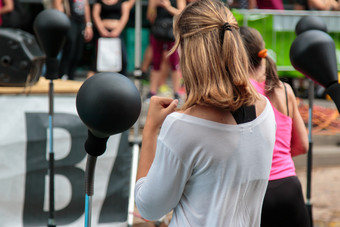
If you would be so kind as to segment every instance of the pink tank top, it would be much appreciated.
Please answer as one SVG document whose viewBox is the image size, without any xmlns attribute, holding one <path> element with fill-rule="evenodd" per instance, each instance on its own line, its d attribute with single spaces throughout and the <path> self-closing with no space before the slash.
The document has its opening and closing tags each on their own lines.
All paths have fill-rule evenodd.
<svg viewBox="0 0 340 227">
<path fill-rule="evenodd" d="M 276 135 L 276 139 L 274 147 L 273 157 L 271 170 L 269 180 L 274 180 L 296 175 L 295 170 L 295 166 L 290 153 L 291 146 L 292 118 L 285 115 L 280 112 L 272 105 L 274 112 L 276 122 L 277 126 Z M 260 83 L 254 80 L 250 79 L 251 82 L 255 88 L 260 94 L 265 95 L 265 82 Z"/>
<path fill-rule="evenodd" d="M 258 9 L 269 9 L 280 10 L 284 10 L 284 6 L 282 0 L 257 0 L 257 5 Z"/>
</svg>

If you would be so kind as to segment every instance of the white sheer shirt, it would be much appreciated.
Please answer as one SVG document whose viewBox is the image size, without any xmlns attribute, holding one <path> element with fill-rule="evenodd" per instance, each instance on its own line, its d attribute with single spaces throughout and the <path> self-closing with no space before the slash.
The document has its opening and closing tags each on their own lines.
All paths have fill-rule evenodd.
<svg viewBox="0 0 340 227">
<path fill-rule="evenodd" d="M 237 125 L 224 124 L 211 121 L 176 112 L 169 115 L 164 121 L 158 138 L 155 158 L 147 176 L 138 180 L 135 187 L 135 203 L 142 217 L 149 220 L 156 220 L 173 210 L 173 214 L 169 227 L 177 226 L 182 227 L 192 226 L 221 227 L 260 227 L 261 210 L 270 172 L 275 136 L 276 125 L 272 108 L 268 100 L 263 112 L 253 121 Z"/>
</svg>

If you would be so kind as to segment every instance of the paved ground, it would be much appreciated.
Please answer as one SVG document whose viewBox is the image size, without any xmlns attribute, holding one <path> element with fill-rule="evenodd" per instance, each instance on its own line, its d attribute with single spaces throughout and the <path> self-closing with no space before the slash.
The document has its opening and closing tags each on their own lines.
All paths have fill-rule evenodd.
<svg viewBox="0 0 340 227">
<path fill-rule="evenodd" d="M 340 147 L 335 145 L 318 144 L 319 140 L 325 139 L 325 141 L 333 139 L 334 143 L 340 141 L 340 133 L 332 136 L 319 136 L 315 142 L 312 151 L 313 155 L 312 158 L 313 160 L 311 176 L 311 195 L 312 213 L 315 227 L 340 227 Z M 296 165 L 296 172 L 301 182 L 305 196 L 306 195 L 307 181 L 307 154 L 293 159 Z"/>
<path fill-rule="evenodd" d="M 339 126 L 340 119 L 339 114 L 336 110 L 333 102 L 325 100 L 314 100 L 313 122 L 312 139 L 313 144 L 312 151 L 312 160 L 311 197 L 314 225 L 316 227 L 340 227 L 340 145 L 340 124 Z M 307 177 L 307 155 L 294 158 L 297 174 L 303 186 L 304 193 L 306 193 Z M 302 103 L 308 103 L 308 100 L 303 100 Z M 303 112 L 305 111 L 302 107 L 299 112 Z"/>
<path fill-rule="evenodd" d="M 319 227 L 331 227 L 340 226 L 340 177 L 339 173 L 340 171 L 340 167 L 336 166 L 331 166 L 327 167 L 317 167 L 313 169 L 312 174 L 311 201 L 313 218 L 314 222 L 314 226 Z M 301 168 L 300 167 L 297 171 L 298 176 L 302 184 L 304 191 L 306 191 L 306 170 Z"/>
</svg>

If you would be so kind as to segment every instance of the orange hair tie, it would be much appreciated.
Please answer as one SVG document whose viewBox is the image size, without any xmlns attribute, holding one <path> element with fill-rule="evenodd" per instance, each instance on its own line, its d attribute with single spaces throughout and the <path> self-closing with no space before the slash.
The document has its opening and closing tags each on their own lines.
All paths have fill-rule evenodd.
<svg viewBox="0 0 340 227">
<path fill-rule="evenodd" d="M 263 58 L 267 57 L 267 49 L 264 49 L 258 52 L 258 57 Z"/>
</svg>

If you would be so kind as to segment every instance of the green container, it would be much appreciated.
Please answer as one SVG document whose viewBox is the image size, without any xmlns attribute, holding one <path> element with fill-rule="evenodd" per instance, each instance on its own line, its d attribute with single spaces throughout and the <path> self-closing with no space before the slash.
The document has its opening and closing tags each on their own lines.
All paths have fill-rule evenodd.
<svg viewBox="0 0 340 227">
<path fill-rule="evenodd" d="M 135 68 L 135 29 L 130 27 L 125 29 L 126 34 L 125 35 L 125 42 L 127 54 L 127 69 L 129 73 L 133 72 Z M 141 56 L 141 61 L 142 63 L 144 53 L 146 48 L 149 44 L 149 29 L 145 28 L 142 28 L 141 33 Z"/>
</svg>

